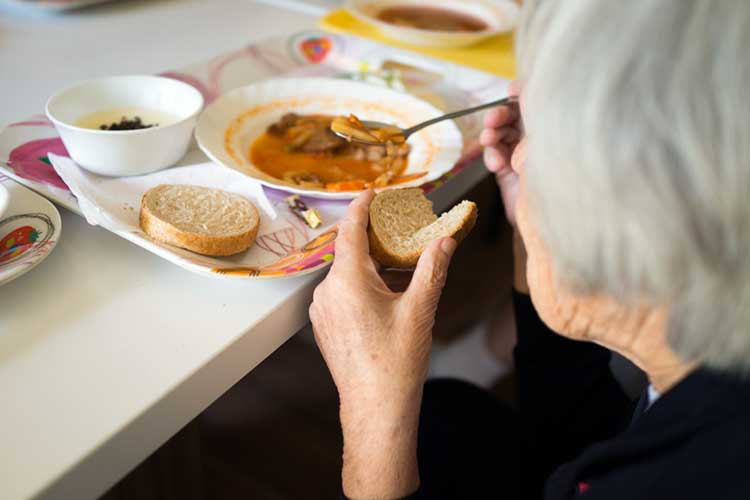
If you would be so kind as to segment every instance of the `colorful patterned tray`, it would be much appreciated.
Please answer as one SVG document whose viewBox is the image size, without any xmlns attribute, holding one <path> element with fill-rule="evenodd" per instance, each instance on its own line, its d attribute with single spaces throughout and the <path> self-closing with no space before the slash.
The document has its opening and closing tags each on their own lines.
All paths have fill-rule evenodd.
<svg viewBox="0 0 750 500">
<path fill-rule="evenodd" d="M 188 83 L 199 89 L 208 103 L 229 90 L 273 77 L 330 77 L 360 80 L 376 85 L 383 85 L 414 94 L 443 110 L 457 109 L 502 97 L 506 94 L 508 81 L 483 72 L 345 35 L 335 35 L 315 30 L 271 39 L 220 55 L 206 62 L 162 74 Z M 171 261 L 192 271 L 217 277 L 254 278 L 273 278 L 302 275 L 328 265 L 334 256 L 335 225 L 330 225 L 321 233 L 312 235 L 290 221 L 287 228 L 274 225 L 273 233 L 259 235 L 259 245 L 267 254 L 260 265 L 238 265 L 236 261 L 228 260 L 222 264 L 208 263 L 201 256 L 187 257 L 190 265 L 184 265 L 179 261 Z M 42 115 L 36 115 L 26 120 L 10 124 L 0 132 L 0 171 L 59 204 L 77 213 L 81 213 L 75 198 L 50 165 L 48 153 L 67 156 L 65 148 L 51 123 Z M 421 186 L 427 192 L 439 187 L 477 158 L 480 152 L 477 140 L 481 127 L 481 116 L 473 115 L 457 121 L 465 140 L 463 156 L 453 170 L 441 178 Z M 332 214 L 327 223 L 334 224 L 345 210 L 345 204 L 316 200 L 315 206 Z M 194 146 L 180 165 L 206 162 L 205 156 Z M 121 235 L 150 251 L 154 249 Z"/>
</svg>

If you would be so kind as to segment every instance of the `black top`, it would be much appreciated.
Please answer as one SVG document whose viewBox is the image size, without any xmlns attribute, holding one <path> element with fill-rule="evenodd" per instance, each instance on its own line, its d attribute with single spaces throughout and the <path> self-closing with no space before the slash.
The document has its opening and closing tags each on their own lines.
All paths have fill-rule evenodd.
<svg viewBox="0 0 750 500">
<path fill-rule="evenodd" d="M 515 354 L 520 408 L 524 420 L 529 426 L 527 433 L 539 445 L 531 449 L 546 450 L 537 457 L 538 474 L 554 470 L 546 480 L 542 497 L 546 500 L 578 498 L 589 500 L 649 499 L 660 500 L 745 500 L 750 498 L 750 381 L 702 369 L 697 370 L 656 400 L 648 410 L 634 416 L 630 404 L 609 370 L 609 351 L 593 344 L 572 341 L 556 335 L 541 321 L 528 296 L 515 293 L 514 300 L 519 339 Z"/>
</svg>

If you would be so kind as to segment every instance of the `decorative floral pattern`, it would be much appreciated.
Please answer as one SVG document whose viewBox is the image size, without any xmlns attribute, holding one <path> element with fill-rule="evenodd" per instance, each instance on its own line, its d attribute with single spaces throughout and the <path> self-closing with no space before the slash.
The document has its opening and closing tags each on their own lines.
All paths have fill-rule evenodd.
<svg viewBox="0 0 750 500">
<path fill-rule="evenodd" d="M 67 190 L 68 188 L 52 167 L 48 158 L 49 153 L 68 156 L 67 150 L 59 137 L 43 139 L 38 139 L 22 144 L 11 151 L 6 165 L 19 177 L 49 185 L 61 189 Z"/>
<path fill-rule="evenodd" d="M 337 228 L 333 227 L 309 242 L 303 247 L 292 252 L 270 265 L 262 268 L 252 267 L 242 267 L 216 268 L 211 271 L 218 274 L 228 276 L 267 277 L 275 277 L 292 275 L 304 272 L 309 272 L 329 264 L 333 260 L 335 247 L 334 241 L 337 235 Z"/>
<path fill-rule="evenodd" d="M 287 45 L 287 51 L 292 58 L 299 63 L 309 65 L 309 64 L 316 65 L 329 61 L 333 55 L 342 53 L 345 49 L 345 45 L 346 38 L 340 36 L 314 30 L 299 33 L 289 38 Z"/>
<path fill-rule="evenodd" d="M 300 46 L 300 50 L 307 60 L 313 64 L 317 64 L 323 62 L 331 49 L 332 45 L 330 38 L 326 37 L 313 37 L 303 41 Z"/>
</svg>

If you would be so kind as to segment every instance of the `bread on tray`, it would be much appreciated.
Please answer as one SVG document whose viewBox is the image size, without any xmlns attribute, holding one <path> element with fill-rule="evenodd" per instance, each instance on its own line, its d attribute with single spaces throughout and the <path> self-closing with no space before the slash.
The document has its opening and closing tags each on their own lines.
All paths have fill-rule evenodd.
<svg viewBox="0 0 750 500">
<path fill-rule="evenodd" d="M 217 189 L 188 185 L 159 185 L 147 191 L 142 198 L 140 214 L 140 225 L 143 231 L 154 240 L 190 250 L 200 254 L 212 256 L 226 256 L 245 251 L 254 243 L 260 223 L 260 217 L 255 205 L 240 195 Z"/>
<path fill-rule="evenodd" d="M 433 211 L 432 202 L 427 199 L 420 188 L 407 188 L 384 191 L 376 195 L 370 206 L 368 232 L 371 255 L 384 266 L 395 268 L 410 268 L 415 266 L 421 254 L 431 241 L 444 237 L 452 237 L 459 242 L 474 228 L 478 212 L 476 204 L 470 201 L 462 201 L 438 218 Z"/>
</svg>

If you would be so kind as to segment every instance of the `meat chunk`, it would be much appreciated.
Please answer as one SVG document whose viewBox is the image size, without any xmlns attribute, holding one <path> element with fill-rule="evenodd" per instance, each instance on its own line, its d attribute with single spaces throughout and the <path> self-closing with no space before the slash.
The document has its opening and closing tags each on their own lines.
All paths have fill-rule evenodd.
<svg viewBox="0 0 750 500">
<path fill-rule="evenodd" d="M 336 136 L 330 129 L 331 118 L 320 116 L 301 116 L 294 113 L 287 113 L 277 122 L 268 127 L 267 131 L 271 135 L 284 137 L 288 144 L 289 151 L 307 153 L 314 153 L 335 152 L 346 145 L 346 141 Z"/>
<path fill-rule="evenodd" d="M 300 116 L 294 113 L 287 113 L 277 122 L 273 124 L 268 127 L 267 131 L 270 135 L 279 136 L 283 136 L 291 127 L 295 126 Z"/>
<path fill-rule="evenodd" d="M 341 148 L 346 146 L 346 142 L 332 133 L 328 127 L 323 128 L 315 128 L 304 143 L 296 150 L 305 153 L 312 153 L 335 152 Z"/>
</svg>

